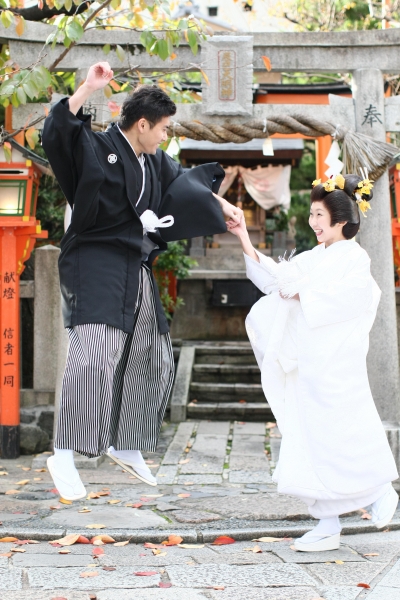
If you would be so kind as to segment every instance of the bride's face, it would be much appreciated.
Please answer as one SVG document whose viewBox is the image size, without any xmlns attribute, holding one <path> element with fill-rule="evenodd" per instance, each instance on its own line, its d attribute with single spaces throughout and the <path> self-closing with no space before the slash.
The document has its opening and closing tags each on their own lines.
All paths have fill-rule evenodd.
<svg viewBox="0 0 400 600">
<path fill-rule="evenodd" d="M 324 202 L 316 201 L 311 203 L 310 211 L 309 224 L 315 233 L 319 243 L 325 243 L 326 247 L 334 243 L 346 239 L 343 235 L 343 228 L 346 223 L 338 223 L 334 225 L 331 225 L 331 215 L 323 203 Z"/>
</svg>

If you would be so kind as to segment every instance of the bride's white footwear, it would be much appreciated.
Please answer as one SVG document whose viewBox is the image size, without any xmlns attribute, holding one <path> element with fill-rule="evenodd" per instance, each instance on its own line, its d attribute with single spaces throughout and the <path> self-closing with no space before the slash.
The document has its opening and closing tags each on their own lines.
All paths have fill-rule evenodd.
<svg viewBox="0 0 400 600">
<path fill-rule="evenodd" d="M 335 550 L 339 549 L 340 545 L 340 533 L 338 533 L 331 535 L 316 534 L 310 535 L 313 532 L 309 532 L 309 533 L 294 541 L 294 546 L 296 550 L 306 552 L 319 552 L 326 551 Z"/>
<path fill-rule="evenodd" d="M 47 466 L 56 488 L 59 494 L 63 499 L 72 501 L 81 499 L 86 496 L 86 490 L 80 478 L 78 471 L 77 470 L 73 481 L 66 481 L 64 474 L 57 466 L 57 461 L 55 460 L 55 456 L 50 456 L 47 460 Z"/>
<path fill-rule="evenodd" d="M 393 517 L 398 505 L 399 499 L 398 495 L 391 485 L 387 492 L 380 498 L 372 504 L 371 512 L 372 518 L 372 524 L 374 524 L 376 528 L 380 529 L 389 524 Z"/>
<path fill-rule="evenodd" d="M 125 459 L 123 460 L 114 455 L 112 451 L 108 451 L 107 456 L 117 463 L 117 464 L 140 480 L 147 484 L 151 486 L 157 486 L 157 481 L 155 477 L 151 473 L 149 469 L 143 469 L 143 466 L 136 465 L 136 464 Z"/>
</svg>

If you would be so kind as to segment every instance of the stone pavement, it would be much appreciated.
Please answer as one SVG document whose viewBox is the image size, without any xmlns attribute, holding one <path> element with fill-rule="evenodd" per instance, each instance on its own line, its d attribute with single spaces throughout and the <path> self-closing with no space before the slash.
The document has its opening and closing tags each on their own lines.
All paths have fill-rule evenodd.
<svg viewBox="0 0 400 600">
<path fill-rule="evenodd" d="M 245 597 L 249 600 L 350 600 L 367 597 L 373 600 L 400 600 L 400 513 L 396 516 L 388 531 L 378 532 L 359 512 L 343 517 L 343 547 L 337 552 L 306 554 L 293 551 L 291 538 L 299 536 L 314 525 L 304 504 L 296 499 L 277 495 L 271 476 L 279 451 L 280 434 L 276 427 L 263 423 L 189 421 L 178 425 L 164 424 L 156 454 L 144 455 L 157 477 L 159 486 L 151 487 L 140 482 L 108 460 L 80 460 L 82 478 L 91 497 L 72 504 L 61 503 L 45 466 L 47 455 L 0 461 L 0 538 L 8 536 L 39 541 L 37 545 L 0 542 L 0 600 L 48 600 L 63 598 L 70 600 L 131 600 L 187 600 L 240 600 Z M 105 554 L 93 557 L 94 545 L 74 544 L 65 555 L 47 542 L 71 533 L 79 533 L 90 538 L 93 534 L 108 534 L 118 541 L 130 540 L 130 544 L 120 547 L 109 544 L 101 546 Z M 181 536 L 184 543 L 195 547 L 144 548 L 144 542 L 160 543 L 173 534 Z M 229 535 L 236 540 L 233 544 L 220 546 L 211 544 L 219 535 Z M 254 542 L 259 537 L 277 537 L 280 541 Z M 94 524 L 103 526 L 98 530 L 87 527 Z M 358 583 L 368 584 L 370 588 L 357 587 Z M 143 571 L 151 575 L 134 575 Z M 81 577 L 87 571 L 93 575 Z"/>
</svg>

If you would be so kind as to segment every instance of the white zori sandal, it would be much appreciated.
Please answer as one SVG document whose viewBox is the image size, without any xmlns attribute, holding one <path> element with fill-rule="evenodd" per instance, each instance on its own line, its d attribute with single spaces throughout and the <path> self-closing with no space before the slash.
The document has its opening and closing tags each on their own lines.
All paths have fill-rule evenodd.
<svg viewBox="0 0 400 600">
<path fill-rule="evenodd" d="M 81 499 L 86 496 L 86 490 L 81 480 L 78 472 L 76 469 L 72 480 L 68 482 L 65 477 L 65 473 L 57 466 L 57 462 L 54 455 L 47 458 L 47 466 L 56 488 L 62 499 L 73 501 Z"/>
<path fill-rule="evenodd" d="M 389 524 L 393 517 L 398 505 L 399 497 L 391 484 L 389 488 L 384 495 L 373 503 L 371 508 L 372 522 L 379 530 Z"/>
<path fill-rule="evenodd" d="M 339 549 L 340 545 L 340 532 L 332 535 L 313 534 L 311 531 L 306 534 L 294 542 L 294 546 L 297 551 L 310 552 L 319 552 L 326 551 L 335 550 Z"/>
<path fill-rule="evenodd" d="M 157 482 L 156 478 L 152 475 L 150 470 L 147 466 L 143 464 L 139 465 L 126 459 L 122 460 L 122 459 L 116 456 L 110 448 L 106 455 L 110 458 L 121 467 L 143 482 L 151 486 L 157 486 Z"/>
</svg>

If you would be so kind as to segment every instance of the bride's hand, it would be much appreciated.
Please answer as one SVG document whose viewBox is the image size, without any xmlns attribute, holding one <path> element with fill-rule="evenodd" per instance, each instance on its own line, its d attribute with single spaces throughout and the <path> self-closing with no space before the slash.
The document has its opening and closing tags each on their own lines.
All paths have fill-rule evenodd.
<svg viewBox="0 0 400 600">
<path fill-rule="evenodd" d="M 282 299 L 291 299 L 295 300 L 300 301 L 300 297 L 298 293 L 293 296 L 290 298 L 287 297 L 283 295 L 281 291 L 279 291 L 279 294 Z"/>
<path fill-rule="evenodd" d="M 235 220 L 230 219 L 226 222 L 227 228 L 229 232 L 238 237 L 240 237 L 244 235 L 247 235 L 247 231 L 246 224 L 244 216 L 242 216 L 240 221 L 238 224 Z"/>
</svg>

